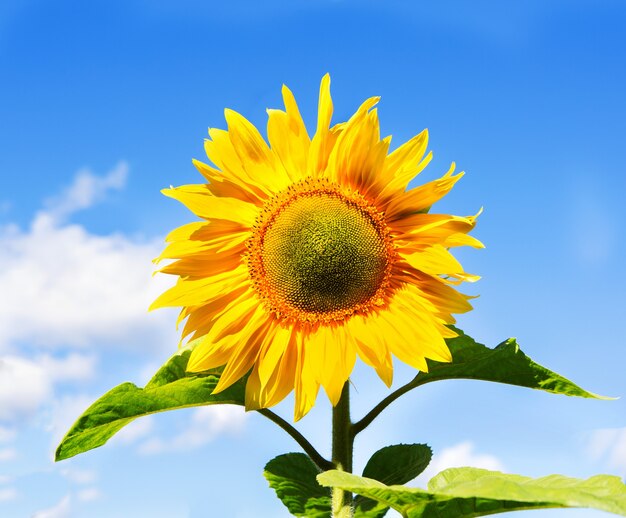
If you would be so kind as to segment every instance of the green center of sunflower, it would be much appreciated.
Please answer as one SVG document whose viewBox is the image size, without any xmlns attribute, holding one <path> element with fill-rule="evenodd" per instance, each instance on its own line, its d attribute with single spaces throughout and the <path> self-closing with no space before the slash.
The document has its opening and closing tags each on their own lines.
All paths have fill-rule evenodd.
<svg viewBox="0 0 626 518">
<path fill-rule="evenodd" d="M 375 295 L 386 276 L 389 258 L 387 242 L 381 231 L 380 225 L 367 210 L 337 194 L 326 192 L 310 192 L 295 197 L 277 211 L 265 229 L 261 256 L 267 284 L 287 304 L 304 312 L 325 313 L 345 310 L 367 302 Z"/>
</svg>

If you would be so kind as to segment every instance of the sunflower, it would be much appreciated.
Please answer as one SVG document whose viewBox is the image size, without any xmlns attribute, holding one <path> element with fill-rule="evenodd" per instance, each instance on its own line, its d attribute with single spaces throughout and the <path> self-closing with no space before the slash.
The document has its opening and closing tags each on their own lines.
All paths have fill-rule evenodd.
<svg viewBox="0 0 626 518">
<path fill-rule="evenodd" d="M 266 408 L 275 405 L 295 389 L 295 421 L 307 413 L 314 404 L 321 385 L 335 406 L 358 356 L 390 387 L 393 373 L 392 356 L 419 370 L 427 372 L 426 358 L 444 362 L 452 361 L 445 339 L 457 335 L 448 325 L 455 322 L 452 314 L 471 310 L 468 298 L 452 286 L 478 278 L 466 273 L 448 249 L 462 245 L 482 247 L 479 241 L 468 235 L 477 218 L 428 213 L 431 206 L 448 192 L 464 173 L 454 174 L 454 164 L 443 177 L 407 191 L 407 184 L 429 164 L 431 153 L 425 155 L 429 133 L 425 130 L 389 154 L 391 137 L 381 139 L 375 97 L 366 100 L 348 121 L 330 127 L 333 106 L 330 94 L 330 79 L 327 74 L 321 81 L 316 133 L 310 139 L 291 91 L 283 85 L 284 110 L 268 110 L 268 145 L 257 129 L 239 113 L 225 109 L 228 130 L 210 128 L 204 150 L 214 166 L 192 161 L 207 182 L 166 189 L 162 193 L 181 202 L 202 220 L 185 225 L 168 234 L 166 248 L 156 261 L 171 260 L 159 271 L 178 276 L 176 285 L 161 295 L 151 307 L 182 307 L 179 322 L 184 321 L 183 338 L 198 339 L 187 368 L 192 373 L 225 366 L 215 391 L 222 391 L 249 373 L 246 386 L 246 409 Z"/>
</svg>

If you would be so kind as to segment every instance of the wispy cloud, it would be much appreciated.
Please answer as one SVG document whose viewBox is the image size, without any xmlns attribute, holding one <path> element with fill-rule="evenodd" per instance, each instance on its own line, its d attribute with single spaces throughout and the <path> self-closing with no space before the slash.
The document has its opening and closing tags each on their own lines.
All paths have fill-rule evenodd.
<svg viewBox="0 0 626 518">
<path fill-rule="evenodd" d="M 15 437 L 17 432 L 14 428 L 0 426 L 0 443 L 3 443 L 12 441 Z"/>
<path fill-rule="evenodd" d="M 59 195 L 48 199 L 45 203 L 45 208 L 39 215 L 51 218 L 57 222 L 62 222 L 69 216 L 78 211 L 86 209 L 103 200 L 111 190 L 120 190 L 125 187 L 129 170 L 127 162 L 121 161 L 111 170 L 103 176 L 96 175 L 88 169 L 83 169 L 77 173 L 72 184 Z"/>
<path fill-rule="evenodd" d="M 73 353 L 64 357 L 54 358 L 48 355 L 40 356 L 34 359 L 12 355 L 0 357 L 0 421 L 13 422 L 29 417 L 37 411 L 43 402 L 52 398 L 54 383 L 64 381 L 86 379 L 93 376 L 95 361 L 94 356 L 81 354 Z M 7 441 L 13 438 L 15 434 L 9 428 L 1 428 L 0 433 L 0 438 L 4 437 Z"/>
<path fill-rule="evenodd" d="M 0 503 L 9 501 L 13 500 L 17 498 L 18 494 L 17 490 L 13 487 L 6 487 L 4 488 L 0 488 Z"/>
<path fill-rule="evenodd" d="M 593 461 L 600 462 L 620 476 L 626 476 L 626 428 L 610 428 L 606 429 L 598 429 L 591 432 L 588 439 L 587 450 Z"/>
<path fill-rule="evenodd" d="M 140 445 L 138 451 L 143 454 L 150 455 L 167 452 L 191 450 L 202 446 L 210 442 L 220 435 L 225 434 L 235 434 L 240 432 L 245 425 L 246 415 L 242 407 L 234 405 L 217 405 L 198 408 L 192 415 L 189 423 L 180 434 L 166 439 L 157 437 L 151 438 Z"/>
<path fill-rule="evenodd" d="M 94 483 L 98 477 L 97 472 L 93 470 L 88 470 L 71 467 L 61 470 L 61 474 L 69 480 L 74 483 L 80 485 L 85 485 Z"/>
<path fill-rule="evenodd" d="M 4 462 L 12 460 L 16 458 L 17 456 L 17 452 L 18 451 L 13 448 L 2 448 L 4 449 L 0 449 L 0 462 Z"/>
<path fill-rule="evenodd" d="M 502 462 L 494 455 L 483 453 L 479 453 L 475 451 L 475 445 L 470 441 L 465 441 L 450 447 L 445 448 L 439 453 L 434 455 L 430 464 L 426 469 L 415 481 L 419 485 L 425 487 L 428 481 L 438 473 L 445 469 L 455 467 L 473 467 L 499 471 L 505 470 Z"/>
<path fill-rule="evenodd" d="M 90 487 L 82 490 L 77 493 L 78 500 L 85 502 L 89 502 L 100 499 L 103 496 L 100 490 L 94 487 Z"/>
<path fill-rule="evenodd" d="M 41 510 L 33 514 L 31 518 L 69 518 L 71 515 L 71 499 L 70 495 L 66 495 L 55 505 L 46 509 Z"/>
</svg>

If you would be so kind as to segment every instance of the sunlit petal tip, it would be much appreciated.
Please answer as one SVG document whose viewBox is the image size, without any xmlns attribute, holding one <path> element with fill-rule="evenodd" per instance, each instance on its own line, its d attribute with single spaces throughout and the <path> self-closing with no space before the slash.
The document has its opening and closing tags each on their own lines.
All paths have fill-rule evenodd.
<svg viewBox="0 0 626 518">
<path fill-rule="evenodd" d="M 375 96 L 365 100 L 360 106 L 355 114 L 351 120 L 352 121 L 359 120 L 359 118 L 364 116 L 364 114 L 368 113 L 377 113 L 375 108 L 376 104 L 381 100 L 380 96 Z"/>
<path fill-rule="evenodd" d="M 444 178 L 450 177 L 453 175 L 456 168 L 456 163 L 453 161 L 450 166 L 448 171 L 447 171 L 443 177 Z M 462 175 L 465 173 L 461 172 L 456 175 Z"/>
<path fill-rule="evenodd" d="M 462 274 L 464 275 L 460 276 L 464 281 L 472 283 L 476 282 L 481 279 L 481 276 L 472 274 Z"/>
<path fill-rule="evenodd" d="M 288 104 L 295 99 L 292 92 L 287 85 L 283 83 L 281 89 L 281 94 L 286 108 L 288 108 Z"/>
<path fill-rule="evenodd" d="M 393 380 L 393 368 L 391 368 L 391 367 L 387 369 L 380 367 L 376 369 L 376 372 L 385 385 L 389 388 L 392 386 Z"/>
<path fill-rule="evenodd" d="M 438 361 L 443 362 L 449 363 L 453 361 L 453 358 L 451 353 L 449 349 L 446 347 L 445 352 L 442 352 L 442 354 L 438 360 Z"/>
<path fill-rule="evenodd" d="M 150 312 L 156 309 L 159 309 L 165 307 L 167 306 L 162 305 L 159 303 L 159 299 L 157 299 L 149 306 L 147 311 Z"/>
</svg>

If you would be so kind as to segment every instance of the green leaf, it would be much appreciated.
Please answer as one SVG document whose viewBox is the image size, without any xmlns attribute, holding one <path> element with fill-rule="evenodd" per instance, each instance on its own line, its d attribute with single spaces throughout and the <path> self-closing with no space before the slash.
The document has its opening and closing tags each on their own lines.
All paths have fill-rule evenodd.
<svg viewBox="0 0 626 518">
<path fill-rule="evenodd" d="M 538 479 L 475 468 L 451 468 L 436 475 L 428 484 L 428 491 L 400 486 L 388 486 L 378 481 L 334 470 L 318 474 L 318 480 L 323 486 L 337 487 L 375 500 L 391 507 L 407 518 L 469 518 L 517 510 L 545 508 L 591 508 L 626 516 L 626 487 L 617 476 L 597 475 L 586 480 L 576 479 L 559 475 L 552 475 Z"/>
<path fill-rule="evenodd" d="M 62 460 L 103 445 L 117 432 L 136 418 L 158 412 L 196 406 L 216 404 L 244 404 L 246 378 L 240 380 L 219 394 L 212 394 L 219 380 L 220 369 L 196 375 L 187 375 L 186 368 L 191 351 L 189 347 L 182 352 L 171 357 L 143 389 L 131 383 L 124 383 L 114 388 L 101 397 L 83 413 L 70 429 L 57 448 L 55 461 Z"/>
<path fill-rule="evenodd" d="M 399 444 L 385 447 L 374 453 L 367 463 L 363 471 L 363 477 L 372 478 L 388 485 L 404 484 L 418 476 L 428 465 L 432 457 L 432 451 L 430 447 L 425 444 Z"/>
<path fill-rule="evenodd" d="M 363 477 L 374 479 L 388 485 L 404 484 L 418 476 L 428 465 L 432 457 L 432 451 L 430 447 L 424 444 L 399 444 L 385 447 L 374 453 L 367 463 L 363 471 Z M 387 512 L 388 507 L 370 499 L 359 496 L 355 500 L 356 516 L 381 517 Z"/>
<path fill-rule="evenodd" d="M 330 491 L 319 484 L 315 478 L 320 472 L 307 455 L 300 453 L 287 453 L 270 460 L 265 467 L 264 474 L 271 488 L 275 490 L 278 497 L 287 508 L 293 516 L 312 518 L 329 518 L 331 514 L 331 498 Z"/>
<path fill-rule="evenodd" d="M 441 363 L 428 360 L 429 373 L 420 372 L 413 381 L 415 387 L 433 381 L 449 379 L 472 379 L 502 383 L 542 390 L 554 393 L 587 398 L 610 399 L 587 391 L 560 375 L 536 363 L 523 353 L 520 349 L 514 338 L 510 338 L 492 349 L 478 343 L 458 329 L 454 329 L 459 333 L 458 337 L 447 340 L 453 359 L 452 363 Z"/>
</svg>

